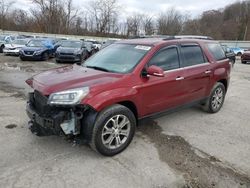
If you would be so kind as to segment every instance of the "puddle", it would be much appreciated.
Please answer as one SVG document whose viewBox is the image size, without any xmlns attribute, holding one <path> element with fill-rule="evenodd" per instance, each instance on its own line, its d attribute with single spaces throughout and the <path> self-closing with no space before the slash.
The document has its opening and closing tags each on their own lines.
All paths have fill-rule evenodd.
<svg viewBox="0 0 250 188">
<path fill-rule="evenodd" d="M 36 71 L 32 68 L 32 65 L 22 65 L 18 63 L 12 64 L 14 63 L 2 63 L 4 64 L 0 66 L 0 70 L 2 71 L 6 70 L 15 71 L 22 71 L 32 73 Z"/>
<path fill-rule="evenodd" d="M 246 188 L 250 187 L 250 178 L 245 175 L 240 174 L 236 172 L 232 169 L 226 167 L 221 164 L 220 160 L 213 156 L 204 153 L 202 156 L 197 154 L 197 149 L 193 148 L 189 143 L 185 141 L 182 137 L 163 134 L 161 127 L 157 125 L 155 121 L 151 119 L 145 119 L 140 122 L 138 127 L 138 131 L 147 136 L 146 139 L 149 139 L 150 142 L 154 144 L 158 151 L 160 159 L 164 162 L 168 164 L 170 167 L 183 174 L 187 184 L 187 187 L 197 188 L 222 187 L 237 187 Z M 145 138 L 142 136 L 143 140 Z"/>
<path fill-rule="evenodd" d="M 10 125 L 6 125 L 5 128 L 8 129 L 12 129 L 17 127 L 17 125 L 15 124 L 8 124 Z"/>
</svg>

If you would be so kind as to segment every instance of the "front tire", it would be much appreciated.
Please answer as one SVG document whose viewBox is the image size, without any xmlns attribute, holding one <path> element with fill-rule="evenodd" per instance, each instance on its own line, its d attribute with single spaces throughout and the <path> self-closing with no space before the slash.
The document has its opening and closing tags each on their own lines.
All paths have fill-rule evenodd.
<svg viewBox="0 0 250 188">
<path fill-rule="evenodd" d="M 43 55 L 43 58 L 41 58 L 45 61 L 47 61 L 49 59 L 49 55 L 46 51 Z"/>
<path fill-rule="evenodd" d="M 136 119 L 133 113 L 129 109 L 121 105 L 117 104 L 107 108 L 100 112 L 95 122 L 94 126 L 91 140 L 90 144 L 91 148 L 105 156 L 113 156 L 125 150 L 132 140 L 135 132 L 136 124 Z"/>
<path fill-rule="evenodd" d="M 220 110 L 223 105 L 226 93 L 226 91 L 225 87 L 222 83 L 218 82 L 214 85 L 214 86 L 209 97 L 206 102 L 204 106 L 203 107 L 204 110 L 209 113 L 216 113 Z"/>
<path fill-rule="evenodd" d="M 3 50 L 5 46 L 3 45 L 1 45 L 0 49 L 0 53 L 3 53 Z"/>
<path fill-rule="evenodd" d="M 25 57 L 19 56 L 21 61 L 25 61 L 27 59 L 23 58 Z"/>
</svg>

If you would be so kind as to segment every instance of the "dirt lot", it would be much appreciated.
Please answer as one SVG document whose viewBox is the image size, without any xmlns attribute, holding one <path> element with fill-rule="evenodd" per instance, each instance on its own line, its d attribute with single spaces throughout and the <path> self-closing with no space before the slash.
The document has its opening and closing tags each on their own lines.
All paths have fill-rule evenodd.
<svg viewBox="0 0 250 188">
<path fill-rule="evenodd" d="M 218 113 L 213 115 L 205 113 L 196 107 L 165 115 L 155 119 L 146 119 L 140 122 L 135 138 L 126 151 L 112 158 L 104 157 L 94 152 L 87 145 L 77 145 L 58 137 L 37 137 L 31 134 L 27 127 L 28 119 L 25 112 L 26 95 L 30 89 L 25 85 L 24 80 L 33 75 L 50 68 L 63 66 L 59 64 L 55 64 L 53 59 L 47 62 L 21 62 L 18 57 L 4 56 L 0 53 L 0 101 L 1 105 L 0 112 L 0 187 L 6 188 L 11 187 L 53 187 L 105 187 L 109 188 L 116 187 L 150 187 L 154 188 L 177 187 L 183 188 L 194 187 L 206 188 L 213 187 L 240 187 L 245 188 L 250 186 L 250 117 L 248 113 L 250 104 L 250 65 L 243 65 L 237 62 L 232 73 L 230 86 L 223 109 Z"/>
</svg>

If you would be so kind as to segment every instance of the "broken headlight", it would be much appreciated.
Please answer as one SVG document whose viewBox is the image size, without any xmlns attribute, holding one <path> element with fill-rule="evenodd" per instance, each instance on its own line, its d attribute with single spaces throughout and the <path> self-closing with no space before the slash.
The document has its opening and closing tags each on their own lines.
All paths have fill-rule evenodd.
<svg viewBox="0 0 250 188">
<path fill-rule="evenodd" d="M 89 87 L 82 87 L 84 88 L 79 88 L 63 91 L 55 93 L 52 93 L 49 97 L 48 104 L 53 105 L 70 105 L 79 104 L 84 97 L 89 93 Z"/>
</svg>

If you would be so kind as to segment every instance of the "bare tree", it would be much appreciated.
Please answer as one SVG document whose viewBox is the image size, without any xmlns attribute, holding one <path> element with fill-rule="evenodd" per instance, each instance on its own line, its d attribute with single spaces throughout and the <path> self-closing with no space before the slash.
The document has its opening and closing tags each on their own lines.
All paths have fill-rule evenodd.
<svg viewBox="0 0 250 188">
<path fill-rule="evenodd" d="M 142 27 L 145 35 L 153 35 L 155 30 L 154 25 L 154 21 L 152 16 L 142 15 Z"/>
<path fill-rule="evenodd" d="M 223 13 L 217 10 L 211 10 L 203 13 L 201 18 L 200 21 L 200 30 L 203 35 L 206 35 L 211 36 L 216 39 L 221 39 L 222 37 L 221 30 L 223 23 Z"/>
<path fill-rule="evenodd" d="M 198 19 L 194 19 L 192 20 L 188 20 L 184 23 L 182 32 L 181 33 L 181 34 L 192 35 L 202 35 L 201 31 L 200 30 L 200 20 Z"/>
<path fill-rule="evenodd" d="M 14 3 L 14 1 L 10 1 L 0 0 L 0 29 L 5 29 L 6 22 L 7 16 L 9 13 L 10 9 Z"/>
<path fill-rule="evenodd" d="M 96 23 L 95 24 L 95 28 L 97 33 L 103 33 L 101 34 L 109 33 L 116 23 L 118 14 L 117 12 L 119 7 L 118 8 L 117 0 L 93 0 L 95 1 L 91 1 L 89 7 L 89 11 L 92 16 L 92 22 Z"/>
<path fill-rule="evenodd" d="M 142 15 L 138 13 L 135 13 L 131 16 L 127 17 L 127 22 L 126 20 L 127 26 L 127 36 L 139 36 L 141 33 L 142 17 Z"/>
<path fill-rule="evenodd" d="M 184 22 L 184 16 L 178 12 L 178 11 L 173 8 L 171 9 L 170 9 L 165 12 L 160 14 L 157 20 L 158 28 L 158 34 L 165 35 L 174 35 L 178 34 L 182 31 L 182 27 Z"/>
<path fill-rule="evenodd" d="M 67 35 L 69 33 L 71 24 L 74 20 L 74 19 L 78 18 L 77 19 L 76 21 L 78 22 L 78 25 L 80 20 L 79 17 L 77 18 L 78 13 L 79 9 L 75 9 L 73 5 L 72 0 L 67 0 L 66 5 L 66 14 L 65 18 L 66 24 L 66 31 Z"/>
</svg>

